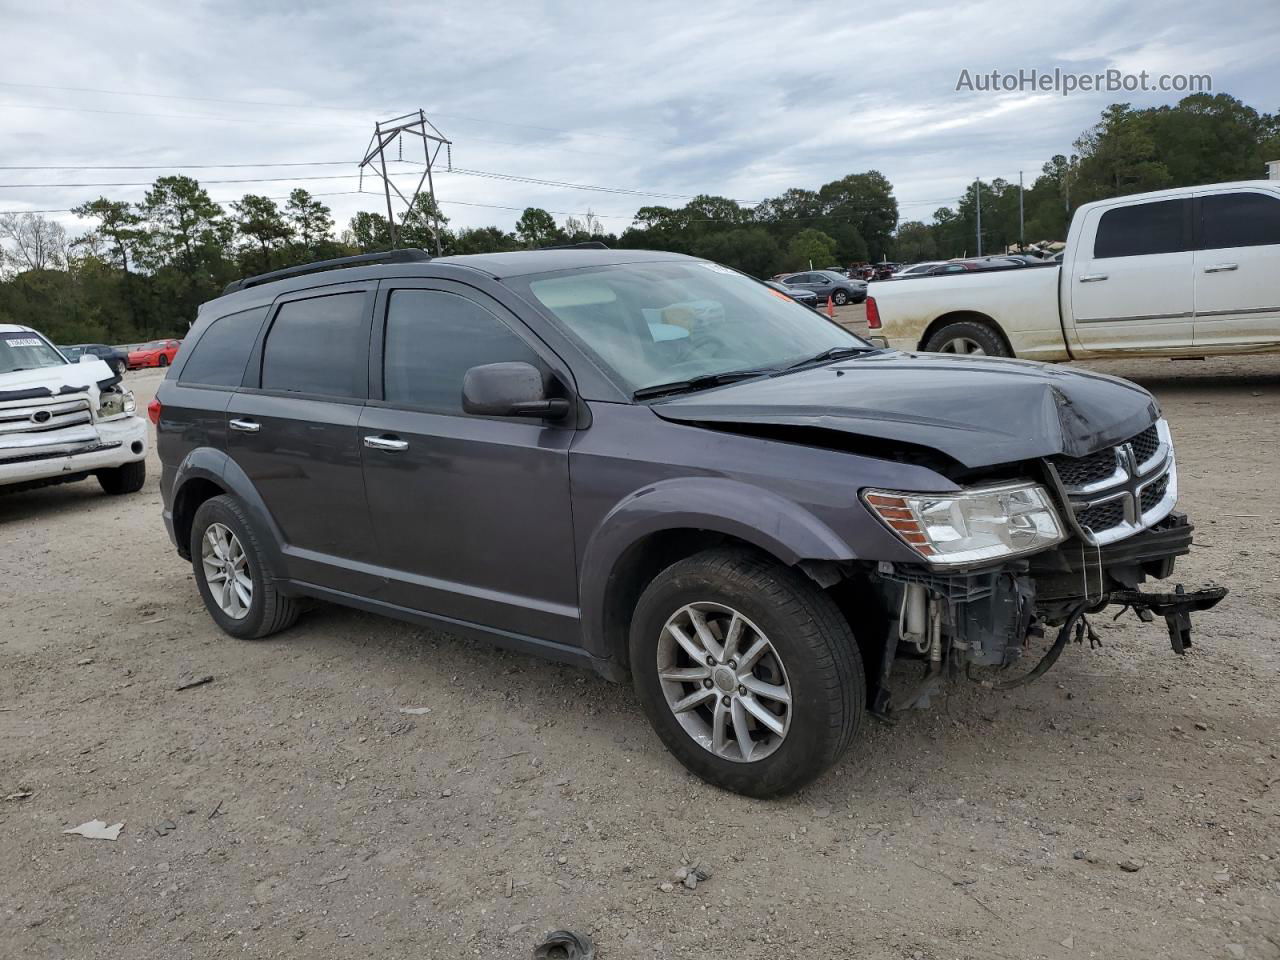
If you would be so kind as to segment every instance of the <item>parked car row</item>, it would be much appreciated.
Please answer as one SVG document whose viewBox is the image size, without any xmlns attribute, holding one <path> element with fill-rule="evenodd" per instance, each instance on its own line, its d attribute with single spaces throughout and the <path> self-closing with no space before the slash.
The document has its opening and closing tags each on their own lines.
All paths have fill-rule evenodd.
<svg viewBox="0 0 1280 960">
<path fill-rule="evenodd" d="M 1050 262 L 1029 255 L 1015 254 L 1002 255 L 941 261 L 926 261 L 902 267 L 883 279 L 901 280 L 932 276 L 967 273 L 987 270 L 1019 268 L 1031 265 L 1040 265 Z"/>
<path fill-rule="evenodd" d="M 117 375 L 121 375 L 127 370 L 168 367 L 173 361 L 182 342 L 175 339 L 164 339 L 123 348 L 102 344 L 82 344 L 61 346 L 57 347 L 70 362 L 78 362 L 85 355 L 101 358 Z"/>
</svg>

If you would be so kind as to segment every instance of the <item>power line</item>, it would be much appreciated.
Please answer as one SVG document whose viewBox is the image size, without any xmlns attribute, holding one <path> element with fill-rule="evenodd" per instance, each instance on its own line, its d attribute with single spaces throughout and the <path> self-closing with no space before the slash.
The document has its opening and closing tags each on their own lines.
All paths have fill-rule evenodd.
<svg viewBox="0 0 1280 960">
<path fill-rule="evenodd" d="M 106 170 L 171 170 L 194 169 L 245 168 L 326 166 L 352 165 L 353 161 L 349 160 L 336 161 L 273 162 L 253 163 L 216 163 L 194 164 L 148 165 L 0 165 L 0 170 L 16 171 L 31 170 L 37 171 L 52 170 L 81 171 Z"/>
</svg>

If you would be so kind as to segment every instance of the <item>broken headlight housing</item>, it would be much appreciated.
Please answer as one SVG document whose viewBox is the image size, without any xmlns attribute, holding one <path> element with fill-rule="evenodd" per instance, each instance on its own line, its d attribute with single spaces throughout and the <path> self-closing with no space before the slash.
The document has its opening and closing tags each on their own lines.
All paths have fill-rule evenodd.
<svg viewBox="0 0 1280 960">
<path fill-rule="evenodd" d="M 1065 531 L 1046 488 L 1034 483 L 1016 483 L 987 487 L 971 488 L 948 494 L 927 494 L 868 489 L 862 492 L 862 500 L 895 534 L 930 563 L 938 565 L 971 564 L 1025 554 L 1051 547 L 1065 539 Z"/>
<path fill-rule="evenodd" d="M 133 414 L 136 409 L 136 402 L 132 391 L 120 389 L 116 387 L 110 387 L 101 391 L 99 397 L 98 420 L 107 420 Z"/>
</svg>

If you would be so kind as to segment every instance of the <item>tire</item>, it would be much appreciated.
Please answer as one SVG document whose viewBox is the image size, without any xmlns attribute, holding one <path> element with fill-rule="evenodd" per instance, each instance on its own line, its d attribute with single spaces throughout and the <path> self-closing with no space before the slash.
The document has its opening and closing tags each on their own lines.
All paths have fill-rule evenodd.
<svg viewBox="0 0 1280 960">
<path fill-rule="evenodd" d="M 849 303 L 850 299 L 849 295 L 845 290 L 836 289 L 832 295 L 832 299 L 835 305 L 839 306 L 843 306 Z"/>
<path fill-rule="evenodd" d="M 1001 336 L 987 324 L 974 321 L 961 321 L 947 324 L 929 337 L 923 348 L 925 352 L 946 353 L 964 355 L 1004 357 L 1014 356 Z"/>
<path fill-rule="evenodd" d="M 112 365 L 112 369 L 117 376 L 123 377 L 127 369 L 127 365 L 120 361 L 116 361 Z"/>
<path fill-rule="evenodd" d="M 161 353 L 157 361 L 157 366 L 161 368 L 167 367 L 169 363 L 167 356 Z"/>
<path fill-rule="evenodd" d="M 833 601 L 801 573 L 744 548 L 714 548 L 679 562 L 660 573 L 643 592 L 634 612 L 630 635 L 630 661 L 635 688 L 647 717 L 664 744 L 687 769 L 716 786 L 755 798 L 791 793 L 827 771 L 846 750 L 860 726 L 865 704 L 865 681 L 861 657 L 851 629 Z M 668 627 L 681 625 L 691 608 L 699 608 L 705 624 L 724 646 L 734 614 L 741 620 L 742 665 L 726 650 L 714 671 L 696 660 Z M 781 738 L 771 734 L 753 710 L 771 706 L 775 724 L 784 727 Z M 762 636 L 771 649 L 749 665 L 744 658 Z M 745 751 L 739 746 L 737 713 L 745 724 L 751 747 Z M 711 696 L 677 715 L 672 703 Z M 788 691 L 789 706 L 776 701 L 762 691 Z M 753 684 L 750 692 L 741 685 L 729 694 L 734 670 L 741 681 Z M 717 752 L 717 713 L 724 718 L 719 737 L 722 752 Z M 755 701 L 752 714 L 747 712 L 747 701 Z M 715 677 L 692 676 L 700 670 Z"/>
<path fill-rule="evenodd" d="M 97 471 L 96 476 L 102 489 L 109 495 L 122 495 L 138 492 L 143 487 L 146 477 L 146 468 L 145 459 L 124 464 L 119 467 Z"/>
<path fill-rule="evenodd" d="M 275 576 L 255 531 L 239 501 L 228 495 L 220 495 L 206 501 L 196 510 L 189 543 L 194 576 L 200 595 L 213 620 L 225 632 L 240 639 L 259 639 L 284 630 L 295 622 L 301 609 L 297 601 L 280 593 L 275 586 Z M 234 537 L 244 561 L 240 567 L 252 585 L 248 603 L 240 617 L 228 613 L 214 596 L 213 589 L 223 590 L 217 583 L 211 587 L 203 550 L 207 534 L 211 531 L 216 536 L 227 530 Z M 237 593 L 238 602 L 243 594 Z"/>
</svg>

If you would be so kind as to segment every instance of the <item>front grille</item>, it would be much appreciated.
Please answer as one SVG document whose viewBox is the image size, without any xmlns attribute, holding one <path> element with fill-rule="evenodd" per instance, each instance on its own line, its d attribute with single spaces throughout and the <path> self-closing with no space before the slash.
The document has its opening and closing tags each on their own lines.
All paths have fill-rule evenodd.
<svg viewBox="0 0 1280 960">
<path fill-rule="evenodd" d="M 1099 505 L 1082 509 L 1076 512 L 1077 522 L 1083 527 L 1096 534 L 1101 531 L 1108 530 L 1121 524 L 1125 520 L 1123 504 L 1120 500 L 1111 500 Z"/>
<path fill-rule="evenodd" d="M 1155 424 L 1134 437 L 1129 441 L 1133 446 L 1135 458 L 1139 464 L 1145 463 L 1156 454 L 1159 444 L 1159 436 Z"/>
<path fill-rule="evenodd" d="M 1087 542 L 1101 545 L 1122 539 L 1162 519 L 1169 511 L 1176 496 L 1176 477 L 1172 448 L 1165 425 L 1160 421 L 1121 444 L 1094 452 L 1082 457 L 1056 456 L 1049 461 L 1059 481 L 1077 532 Z"/>
<path fill-rule="evenodd" d="M 1144 514 L 1155 508 L 1164 497 L 1168 489 L 1169 479 L 1167 474 L 1144 487 L 1140 497 L 1141 509 Z"/>
<path fill-rule="evenodd" d="M 1074 487 L 1082 486 L 1104 480 L 1111 476 L 1116 468 L 1116 457 L 1114 448 L 1106 448 L 1081 458 L 1057 457 L 1053 461 L 1064 484 Z"/>
<path fill-rule="evenodd" d="M 52 431 L 75 426 L 82 426 L 92 422 L 89 400 L 83 396 L 70 399 L 52 396 L 48 398 L 28 399 L 0 403 L 0 445 L 6 437 Z"/>
</svg>

